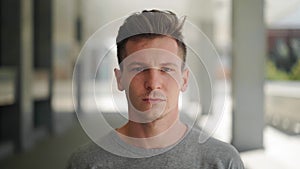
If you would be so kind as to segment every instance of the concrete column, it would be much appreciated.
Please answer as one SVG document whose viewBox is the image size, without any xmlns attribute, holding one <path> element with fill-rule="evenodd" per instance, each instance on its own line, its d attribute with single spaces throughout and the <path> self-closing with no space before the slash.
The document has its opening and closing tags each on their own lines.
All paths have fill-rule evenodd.
<svg viewBox="0 0 300 169">
<path fill-rule="evenodd" d="M 32 89 L 33 61 L 33 53 L 32 49 L 33 49 L 32 26 L 32 0 L 21 0 L 21 16 L 20 14 L 21 20 L 21 44 L 20 49 L 21 47 L 20 60 L 21 61 L 20 68 L 20 83 L 21 81 L 20 91 L 21 117 L 20 127 L 21 133 L 21 147 L 24 149 L 28 149 L 33 145 L 34 141 L 33 137 L 28 137 L 33 134 L 33 110 L 34 112 L 33 105 Z"/>
<path fill-rule="evenodd" d="M 16 150 L 29 149 L 34 142 L 34 138 L 32 137 L 33 129 L 33 109 L 31 88 L 32 86 L 31 82 L 32 76 L 32 28 L 32 17 L 31 0 L 1 0 L 1 49 L 0 66 L 9 67 L 15 70 L 16 74 L 15 95 L 15 99 L 12 105 L 6 105 L 1 108 L 1 127 L 0 125 L 1 133 L 1 141 L 12 141 Z"/>
<path fill-rule="evenodd" d="M 264 0 L 248 0 L 250 1 L 232 0 L 232 43 L 233 47 L 232 72 L 232 86 L 233 108 L 233 132 L 232 143 L 239 151 L 243 151 L 261 148 L 263 147 L 264 110 L 264 93 L 263 89 L 264 83 L 265 48 L 265 37 L 264 10 Z"/>
<path fill-rule="evenodd" d="M 80 46 L 81 47 L 83 43 L 83 22 L 83 16 L 84 8 L 81 6 L 83 5 L 82 0 L 77 0 L 76 3 L 76 18 L 77 30 L 76 30 L 78 46 Z M 78 70 L 76 76 L 76 97 L 76 109 L 77 113 L 81 113 L 83 112 L 82 107 L 82 87 L 83 89 L 82 80 L 82 74 L 81 76 L 82 70 L 82 66 L 80 63 L 76 63 L 78 64 L 77 67 Z M 80 50 L 80 48 L 78 51 L 79 54 Z"/>
</svg>

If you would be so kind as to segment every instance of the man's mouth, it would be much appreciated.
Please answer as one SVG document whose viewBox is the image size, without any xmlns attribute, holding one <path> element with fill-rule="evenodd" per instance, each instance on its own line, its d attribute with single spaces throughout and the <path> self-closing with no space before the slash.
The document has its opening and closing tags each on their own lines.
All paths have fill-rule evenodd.
<svg viewBox="0 0 300 169">
<path fill-rule="evenodd" d="M 142 100 L 145 102 L 152 103 L 150 104 L 155 104 L 166 101 L 166 99 L 162 98 L 143 98 Z"/>
</svg>

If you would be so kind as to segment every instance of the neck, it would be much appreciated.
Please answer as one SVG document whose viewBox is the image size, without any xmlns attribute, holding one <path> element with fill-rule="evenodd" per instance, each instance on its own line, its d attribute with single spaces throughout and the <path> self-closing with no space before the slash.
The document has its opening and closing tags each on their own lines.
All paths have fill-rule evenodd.
<svg viewBox="0 0 300 169">
<path fill-rule="evenodd" d="M 148 148 L 160 148 L 172 145 L 179 141 L 185 133 L 187 129 L 186 125 L 182 123 L 179 119 L 178 112 L 174 114 L 167 114 L 171 117 L 164 117 L 156 120 L 149 123 L 139 123 L 130 121 L 122 127 L 116 130 L 120 133 L 119 135 L 122 140 L 128 143 L 139 147 Z"/>
</svg>

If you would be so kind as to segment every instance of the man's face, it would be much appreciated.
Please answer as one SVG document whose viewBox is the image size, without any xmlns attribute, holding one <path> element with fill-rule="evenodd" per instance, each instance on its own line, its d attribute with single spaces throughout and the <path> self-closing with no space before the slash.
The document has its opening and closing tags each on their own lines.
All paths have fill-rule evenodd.
<svg viewBox="0 0 300 169">
<path fill-rule="evenodd" d="M 174 39 L 164 36 L 150 39 L 129 40 L 126 45 L 126 56 L 122 62 L 123 70 L 115 70 L 119 90 L 125 90 L 126 95 L 129 107 L 129 116 L 130 120 L 142 123 L 150 122 L 164 117 L 171 112 L 176 113 L 178 112 L 178 99 L 180 91 L 184 91 L 186 89 L 188 81 L 188 70 L 182 70 L 182 58 L 178 54 L 179 52 L 177 43 Z"/>
</svg>

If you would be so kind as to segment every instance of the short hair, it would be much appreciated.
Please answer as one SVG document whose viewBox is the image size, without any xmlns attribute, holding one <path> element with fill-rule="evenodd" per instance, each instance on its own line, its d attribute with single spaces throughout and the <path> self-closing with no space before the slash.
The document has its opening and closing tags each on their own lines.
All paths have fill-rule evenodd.
<svg viewBox="0 0 300 169">
<path fill-rule="evenodd" d="M 183 64 L 186 60 L 186 46 L 183 41 L 182 28 L 186 17 L 183 17 L 182 22 L 172 11 L 163 11 L 153 9 L 155 10 L 144 10 L 141 12 L 135 13 L 129 16 L 124 22 L 119 29 L 118 34 L 116 39 L 117 47 L 117 51 L 118 63 L 120 64 L 126 56 L 126 44 L 128 40 L 137 40 L 146 38 L 147 39 L 152 39 L 160 37 L 167 36 L 172 38 L 176 41 L 179 48 L 179 51 L 182 56 Z"/>
</svg>

